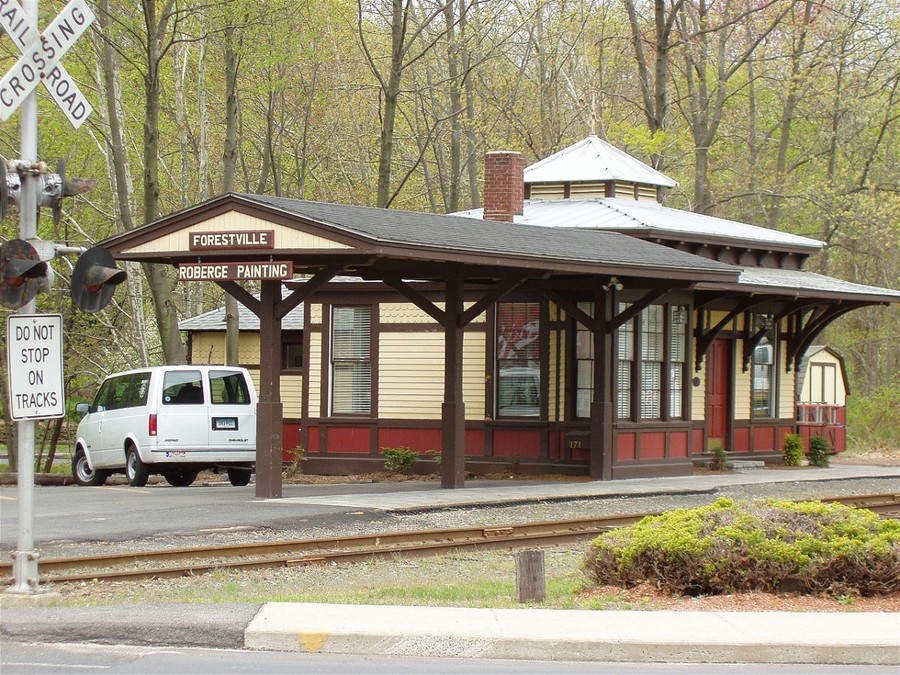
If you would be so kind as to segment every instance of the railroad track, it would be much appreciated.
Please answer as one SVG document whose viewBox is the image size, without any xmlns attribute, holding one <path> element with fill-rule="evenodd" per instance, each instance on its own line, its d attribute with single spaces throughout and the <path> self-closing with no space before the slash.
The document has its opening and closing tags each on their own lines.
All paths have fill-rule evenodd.
<svg viewBox="0 0 900 675">
<path fill-rule="evenodd" d="M 490 527 L 424 530 L 341 537 L 155 550 L 91 556 L 41 559 L 39 563 L 41 574 L 40 582 L 125 581 L 193 576 L 220 569 L 255 569 L 325 564 L 333 562 L 353 562 L 393 556 L 416 557 L 430 556 L 466 548 L 489 549 L 503 548 L 512 549 L 563 544 L 586 540 L 607 531 L 632 524 L 653 513 L 640 513 L 631 515 L 543 522 Z M 829 497 L 821 500 L 867 509 L 893 517 L 900 517 L 900 494 L 882 494 L 850 497 Z M 12 563 L 0 563 L 1 584 L 12 584 Z"/>
</svg>

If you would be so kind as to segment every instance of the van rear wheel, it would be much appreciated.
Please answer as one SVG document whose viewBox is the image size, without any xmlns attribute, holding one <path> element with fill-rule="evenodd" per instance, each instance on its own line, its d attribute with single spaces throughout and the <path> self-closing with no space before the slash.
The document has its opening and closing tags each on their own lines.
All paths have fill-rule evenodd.
<svg viewBox="0 0 900 675">
<path fill-rule="evenodd" d="M 136 487 L 142 487 L 147 484 L 149 476 L 149 472 L 134 446 L 129 446 L 126 455 L 126 463 L 125 472 L 129 485 Z"/>
<path fill-rule="evenodd" d="M 79 447 L 72 461 L 72 476 L 76 483 L 81 486 L 100 486 L 104 484 L 109 474 L 107 471 L 91 469 L 83 450 Z"/>
<path fill-rule="evenodd" d="M 252 473 L 250 469 L 238 468 L 228 468 L 228 475 L 230 483 L 234 486 L 245 486 L 249 484 Z"/>
<path fill-rule="evenodd" d="M 192 471 L 185 471 L 181 472 L 163 474 L 167 482 L 174 487 L 186 487 L 192 485 L 197 478 L 198 472 Z"/>
</svg>

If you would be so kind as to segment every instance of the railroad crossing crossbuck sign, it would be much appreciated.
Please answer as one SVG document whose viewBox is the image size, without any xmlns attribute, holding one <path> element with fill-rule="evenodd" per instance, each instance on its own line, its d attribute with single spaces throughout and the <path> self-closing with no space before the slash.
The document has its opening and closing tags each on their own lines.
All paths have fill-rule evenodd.
<svg viewBox="0 0 900 675">
<path fill-rule="evenodd" d="M 42 82 L 76 130 L 93 109 L 74 81 L 59 62 L 62 57 L 96 18 L 85 0 L 70 0 L 41 36 L 38 30 L 17 0 L 0 0 L 0 24 L 20 49 L 22 56 L 0 82 L 0 120 L 7 121 L 26 97 Z"/>
</svg>

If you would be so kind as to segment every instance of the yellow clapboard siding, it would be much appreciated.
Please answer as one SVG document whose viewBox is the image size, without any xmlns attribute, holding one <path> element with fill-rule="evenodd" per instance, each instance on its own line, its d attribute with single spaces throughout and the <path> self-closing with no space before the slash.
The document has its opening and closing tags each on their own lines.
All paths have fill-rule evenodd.
<svg viewBox="0 0 900 675">
<path fill-rule="evenodd" d="M 414 334 L 405 333 L 381 333 L 379 340 L 379 416 L 387 418 L 440 419 L 444 394 L 443 335 L 439 333 L 426 333 Z M 484 414 L 484 333 L 467 333 L 464 339 L 463 396 L 468 418 L 481 419 Z"/>
<path fill-rule="evenodd" d="M 234 211 L 230 211 L 190 227 L 178 230 L 150 241 L 128 249 L 128 253 L 186 252 L 190 250 L 190 234 L 198 232 L 219 232 L 274 231 L 275 245 L 277 249 L 346 249 L 351 247 L 346 244 L 338 242 Z M 260 260 L 268 258 L 268 252 L 260 251 Z"/>
<path fill-rule="evenodd" d="M 734 415 L 735 419 L 750 419 L 751 413 L 752 367 L 744 372 L 739 358 L 735 358 L 733 375 L 734 379 Z M 735 342 L 735 349 L 737 354 L 741 354 L 743 349 L 742 340 Z"/>
<path fill-rule="evenodd" d="M 281 376 L 280 385 L 281 399 L 283 406 L 283 416 L 286 418 L 300 418 L 302 413 L 301 407 L 302 395 L 302 377 L 298 374 L 283 374 Z"/>
<path fill-rule="evenodd" d="M 693 373 L 692 378 L 697 377 L 700 381 L 700 385 L 696 387 L 692 386 L 691 413 L 691 419 L 695 421 L 703 421 L 706 417 L 706 359 L 703 358 L 701 370 Z"/>
<path fill-rule="evenodd" d="M 793 372 L 788 373 L 786 367 L 787 361 L 786 349 L 781 349 L 778 356 L 778 364 L 779 390 L 777 416 L 783 418 L 794 416 L 794 405 L 795 397 L 796 379 Z"/>
<path fill-rule="evenodd" d="M 308 332 L 305 334 L 310 346 L 310 364 L 309 369 L 306 375 L 309 381 L 308 391 L 309 401 L 308 409 L 311 416 L 316 417 L 324 416 L 327 412 L 322 409 L 322 403 L 320 394 L 321 382 L 321 369 L 322 337 L 321 333 L 312 333 Z"/>
</svg>

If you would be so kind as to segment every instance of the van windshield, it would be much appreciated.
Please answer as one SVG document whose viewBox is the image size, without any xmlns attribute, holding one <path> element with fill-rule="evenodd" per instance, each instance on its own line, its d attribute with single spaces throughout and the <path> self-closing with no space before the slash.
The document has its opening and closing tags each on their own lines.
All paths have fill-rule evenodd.
<svg viewBox="0 0 900 675">
<path fill-rule="evenodd" d="M 230 371 L 213 371 L 209 374 L 211 394 L 211 400 L 213 404 L 250 404 L 250 393 L 242 372 Z"/>
<path fill-rule="evenodd" d="M 165 373 L 163 384 L 163 403 L 180 405 L 187 404 L 199 404 L 204 402 L 201 373 L 197 371 L 170 371 Z"/>
</svg>

